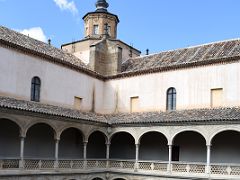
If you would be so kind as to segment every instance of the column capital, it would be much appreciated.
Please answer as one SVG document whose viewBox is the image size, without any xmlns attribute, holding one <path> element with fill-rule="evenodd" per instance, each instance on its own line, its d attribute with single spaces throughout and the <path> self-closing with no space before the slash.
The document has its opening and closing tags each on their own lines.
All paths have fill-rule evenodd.
<svg viewBox="0 0 240 180">
<path fill-rule="evenodd" d="M 19 138 L 21 139 L 25 139 L 27 137 L 24 135 L 20 135 Z"/>
<path fill-rule="evenodd" d="M 206 144 L 207 147 L 211 147 L 213 145 L 211 144 Z"/>
<path fill-rule="evenodd" d="M 83 141 L 83 144 L 86 145 L 88 144 L 88 141 Z"/>
</svg>

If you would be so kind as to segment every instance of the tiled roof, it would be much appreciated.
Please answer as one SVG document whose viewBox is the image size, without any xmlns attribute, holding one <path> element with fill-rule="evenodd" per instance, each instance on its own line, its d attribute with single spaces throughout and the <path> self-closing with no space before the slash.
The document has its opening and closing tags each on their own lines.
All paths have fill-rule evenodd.
<svg viewBox="0 0 240 180">
<path fill-rule="evenodd" d="M 80 111 L 68 108 L 64 108 L 62 107 L 44 104 L 36 102 L 27 101 L 23 100 L 18 100 L 11 98 L 4 97 L 0 97 L 0 107 L 5 108 L 17 110 L 21 110 L 31 112 L 49 115 L 64 117 L 74 119 L 83 120 L 91 122 L 107 123 L 107 122 L 106 118 L 102 115 L 99 115 L 94 113 L 88 112 L 89 113 L 80 112 Z"/>
<path fill-rule="evenodd" d="M 111 115 L 107 117 L 111 120 L 112 125 L 113 124 L 144 124 L 149 123 L 147 124 L 156 123 L 173 123 L 200 122 L 219 121 L 240 120 L 240 108 L 236 107 L 231 107 L 233 108 L 228 108 L 206 109 L 200 109 L 184 110 L 165 112 L 151 112 L 141 113 L 123 114 Z"/>
<path fill-rule="evenodd" d="M 0 43 L 20 49 L 26 52 L 29 52 L 38 56 L 40 56 L 44 58 L 45 59 L 63 64 L 79 70 L 85 71 L 84 72 L 94 76 L 99 76 L 99 74 L 90 70 L 88 66 L 87 66 L 79 59 L 73 55 L 64 51 L 61 49 L 56 48 L 50 45 L 32 38 L 2 26 L 0 26 Z"/>
<path fill-rule="evenodd" d="M 163 52 L 157 54 L 140 57 L 130 59 L 123 63 L 122 68 L 122 72 L 126 74 L 127 73 L 155 69 L 166 69 L 172 67 L 176 68 L 181 67 L 188 65 L 194 66 L 200 64 L 208 64 L 220 62 L 223 60 L 226 61 L 231 61 L 233 57 L 238 57 L 238 61 L 240 58 L 240 38 L 235 40 L 231 40 L 227 41 L 217 42 L 209 44 L 186 48 L 169 51 Z"/>
<path fill-rule="evenodd" d="M 186 110 L 166 112 L 150 112 L 142 113 L 122 114 L 102 115 L 94 113 L 88 112 L 81 112 L 77 110 L 44 104 L 40 103 L 21 100 L 17 100 L 12 98 L 4 97 L 0 97 L 0 108 L 4 108 L 18 110 L 26 111 L 30 112 L 43 114 L 63 117 L 80 120 L 92 122 L 97 123 L 102 123 L 111 125 L 130 124 L 135 124 L 168 123 L 179 123 L 200 122 L 227 121 L 240 120 L 240 108 L 236 107 L 229 108 L 209 109 L 202 109 Z"/>
<path fill-rule="evenodd" d="M 225 41 L 192 47 L 186 48 L 163 52 L 157 54 L 139 57 L 130 59 L 126 61 L 122 64 L 122 73 L 112 76 L 106 77 L 99 74 L 91 70 L 79 59 L 73 55 L 62 50 L 49 45 L 2 26 L 0 26 L 0 43 L 4 44 L 41 57 L 44 59 L 59 63 L 83 72 L 87 74 L 103 80 L 129 76 L 141 74 L 150 73 L 169 70 L 179 68 L 191 67 L 195 66 L 226 62 L 239 61 L 240 59 L 240 39 Z"/>
</svg>

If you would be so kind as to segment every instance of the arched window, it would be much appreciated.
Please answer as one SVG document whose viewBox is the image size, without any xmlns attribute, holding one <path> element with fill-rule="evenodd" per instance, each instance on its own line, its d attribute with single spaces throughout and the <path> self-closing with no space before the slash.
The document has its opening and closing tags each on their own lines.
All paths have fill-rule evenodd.
<svg viewBox="0 0 240 180">
<path fill-rule="evenodd" d="M 34 101 L 39 102 L 40 100 L 40 93 L 41 81 L 39 77 L 34 77 L 32 78 L 31 87 L 31 101 Z"/>
<path fill-rule="evenodd" d="M 169 88 L 167 92 L 167 110 L 171 111 L 172 110 L 176 110 L 176 89 L 174 88 Z"/>
</svg>

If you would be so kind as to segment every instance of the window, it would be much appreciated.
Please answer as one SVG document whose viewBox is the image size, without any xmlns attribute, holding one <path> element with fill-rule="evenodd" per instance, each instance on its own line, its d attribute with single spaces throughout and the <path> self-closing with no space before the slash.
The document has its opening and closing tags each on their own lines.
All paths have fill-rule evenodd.
<svg viewBox="0 0 240 180">
<path fill-rule="evenodd" d="M 32 78 L 31 87 L 31 101 L 39 102 L 40 100 L 40 95 L 41 81 L 39 77 L 34 77 Z"/>
<path fill-rule="evenodd" d="M 217 88 L 219 89 L 211 89 L 211 106 L 212 108 L 217 107 L 219 107 L 223 105 L 223 89 L 221 88 Z"/>
<path fill-rule="evenodd" d="M 97 35 L 99 30 L 99 26 L 98 25 L 94 25 L 93 30 L 93 34 L 96 35 Z"/>
<path fill-rule="evenodd" d="M 169 88 L 167 92 L 167 110 L 171 111 L 172 110 L 176 110 L 176 89 L 174 88 Z"/>
<path fill-rule="evenodd" d="M 82 98 L 80 97 L 76 97 L 75 95 L 74 100 L 74 108 L 78 110 L 81 110 Z"/>
<path fill-rule="evenodd" d="M 108 31 L 108 35 L 111 35 L 111 26 L 108 26 L 107 33 Z"/>
<path fill-rule="evenodd" d="M 131 97 L 131 112 L 139 112 L 139 97 Z"/>
</svg>

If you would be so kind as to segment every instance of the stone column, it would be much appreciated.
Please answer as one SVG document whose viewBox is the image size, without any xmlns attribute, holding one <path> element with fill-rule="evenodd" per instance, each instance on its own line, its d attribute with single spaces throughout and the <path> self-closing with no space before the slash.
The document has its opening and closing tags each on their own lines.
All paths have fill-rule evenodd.
<svg viewBox="0 0 240 180">
<path fill-rule="evenodd" d="M 20 160 L 19 167 L 22 168 L 24 167 L 24 149 L 25 141 L 25 137 L 20 137 Z"/>
<path fill-rule="evenodd" d="M 59 155 L 59 141 L 61 140 L 57 139 L 55 141 L 55 160 L 58 161 Z"/>
<path fill-rule="evenodd" d="M 139 148 L 140 144 L 136 144 L 136 148 L 135 149 L 136 151 L 135 154 L 136 152 L 135 156 L 136 154 L 135 161 L 135 170 L 136 172 L 138 168 L 139 154 Z"/>
<path fill-rule="evenodd" d="M 60 140 L 59 139 L 55 139 L 55 158 L 54 167 L 57 168 L 58 166 L 59 152 L 59 142 Z"/>
<path fill-rule="evenodd" d="M 106 143 L 106 159 L 107 161 L 106 168 L 109 168 L 109 165 L 110 161 L 109 163 L 110 153 L 110 147 L 111 143 Z"/>
<path fill-rule="evenodd" d="M 86 141 L 84 142 L 83 143 L 83 153 L 84 165 L 84 169 L 87 169 L 87 143 L 89 142 Z"/>
<path fill-rule="evenodd" d="M 87 143 L 89 142 L 83 142 L 83 159 L 86 160 L 87 158 Z"/>
<path fill-rule="evenodd" d="M 211 155 L 211 145 L 207 145 L 207 159 L 206 172 L 207 173 L 209 174 L 210 173 L 210 169 Z"/>
<path fill-rule="evenodd" d="M 106 143 L 106 159 L 109 160 L 110 156 L 110 146 L 111 144 L 110 143 Z"/>
<path fill-rule="evenodd" d="M 168 172 L 171 172 L 172 156 L 172 145 L 170 145 L 172 144 L 168 145 L 169 150 L 169 154 L 168 167 Z"/>
</svg>

